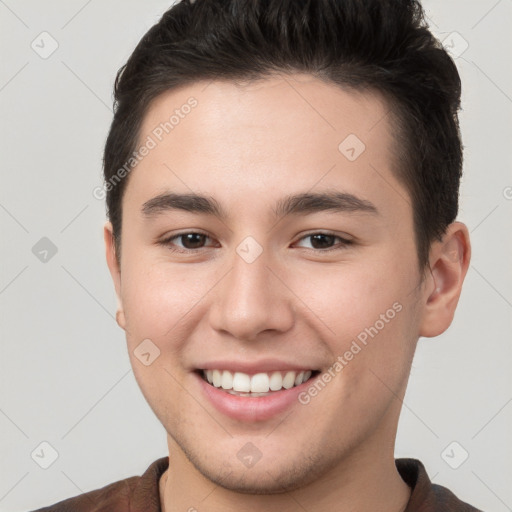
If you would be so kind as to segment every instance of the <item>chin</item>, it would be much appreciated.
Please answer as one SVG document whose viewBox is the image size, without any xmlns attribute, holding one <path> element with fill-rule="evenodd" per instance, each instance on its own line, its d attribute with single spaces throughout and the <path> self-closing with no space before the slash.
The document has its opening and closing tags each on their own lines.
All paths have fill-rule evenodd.
<svg viewBox="0 0 512 512">
<path fill-rule="evenodd" d="M 305 473 L 294 471 L 291 474 L 288 470 L 276 472 L 275 467 L 272 467 L 273 472 L 262 470 L 252 473 L 253 469 L 245 469 L 224 475 L 220 475 L 216 470 L 201 472 L 204 476 L 217 485 L 223 488 L 237 493 L 259 495 L 273 495 L 286 493 L 303 487 L 312 481 L 311 473 Z"/>
<path fill-rule="evenodd" d="M 246 467 L 236 459 L 236 463 L 225 458 L 220 462 L 222 454 L 209 456 L 207 460 L 186 453 L 188 459 L 203 476 L 215 484 L 227 490 L 243 494 L 266 495 L 280 494 L 303 488 L 314 481 L 334 466 L 336 461 L 325 454 L 313 454 L 295 453 L 295 456 L 287 460 L 282 456 L 280 460 L 273 457 L 266 460 L 260 459 L 253 467 Z M 213 465 L 207 463 L 214 460 Z"/>
</svg>

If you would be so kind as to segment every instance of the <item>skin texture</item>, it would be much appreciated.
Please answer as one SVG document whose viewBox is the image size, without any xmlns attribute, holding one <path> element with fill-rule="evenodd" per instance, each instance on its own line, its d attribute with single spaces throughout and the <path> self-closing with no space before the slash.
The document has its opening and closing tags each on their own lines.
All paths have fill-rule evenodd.
<svg viewBox="0 0 512 512">
<path fill-rule="evenodd" d="M 458 221 L 449 226 L 442 241 L 433 243 L 424 280 L 418 268 L 409 194 L 392 173 L 394 141 L 385 103 L 377 93 L 346 91 L 304 74 L 274 76 L 255 83 L 201 82 L 160 95 L 147 111 L 139 137 L 141 142 L 192 96 L 199 104 L 132 169 L 123 200 L 123 221 L 120 262 L 116 259 L 110 222 L 105 225 L 106 254 L 119 302 L 118 323 L 125 331 L 134 374 L 148 403 L 168 433 L 170 466 L 159 482 L 163 509 L 167 512 L 190 509 L 217 511 L 368 510 L 403 511 L 411 492 L 395 469 L 393 451 L 399 414 L 418 337 L 435 337 L 447 329 L 453 317 L 471 255 L 467 227 Z M 202 395 L 194 371 L 203 363 L 220 357 L 251 361 L 267 357 L 326 371 L 348 349 L 357 335 L 374 324 L 397 302 L 402 308 L 306 406 L 299 403 L 269 420 L 243 423 L 221 414 Z M 276 218 L 271 213 L 276 201 L 291 193 L 345 191 L 374 204 L 379 214 L 327 211 Z M 148 217 L 141 212 L 145 202 L 165 192 L 195 193 L 214 198 L 228 214 L 224 220 L 206 214 L 172 210 Z M 147 367 L 133 354 L 143 339 L 149 339 L 160 349 L 160 356 Z M 356 134 L 367 148 L 352 162 L 337 147 L 350 134 Z M 235 250 L 250 235 L 264 250 L 254 262 L 248 264 Z M 254 444 L 263 456 L 252 468 L 243 466 L 236 454 L 248 441 Z M 182 237 L 162 245 L 158 243 L 172 235 L 198 231 L 207 235 L 202 245 L 188 246 Z M 354 243 L 343 246 L 336 237 L 316 246 L 310 235 L 320 231 L 351 239 Z M 171 249 L 187 251 L 186 247 L 201 247 L 186 254 Z"/>
</svg>

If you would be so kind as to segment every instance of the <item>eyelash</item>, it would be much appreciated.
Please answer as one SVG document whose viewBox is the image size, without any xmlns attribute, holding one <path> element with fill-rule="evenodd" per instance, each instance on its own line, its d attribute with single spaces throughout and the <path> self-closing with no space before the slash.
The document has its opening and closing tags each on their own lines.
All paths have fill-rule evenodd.
<svg viewBox="0 0 512 512">
<path fill-rule="evenodd" d="M 190 234 L 202 235 L 208 238 L 210 238 L 207 234 L 199 231 L 189 231 L 177 234 L 176 234 L 159 241 L 158 244 L 166 247 L 173 252 L 188 254 L 194 254 L 208 247 L 204 247 L 193 249 L 184 249 L 173 247 L 171 245 L 172 241 Z M 299 241 L 318 235 L 332 236 L 340 242 L 336 248 L 336 246 L 325 249 L 305 248 L 310 251 L 325 253 L 338 250 L 342 250 L 347 246 L 352 245 L 354 241 L 342 237 L 331 232 L 312 232 L 300 238 Z"/>
</svg>

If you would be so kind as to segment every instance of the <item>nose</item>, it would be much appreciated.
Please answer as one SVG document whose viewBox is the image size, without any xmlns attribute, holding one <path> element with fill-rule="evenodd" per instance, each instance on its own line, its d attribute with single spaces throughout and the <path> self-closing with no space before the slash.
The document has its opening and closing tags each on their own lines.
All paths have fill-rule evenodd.
<svg viewBox="0 0 512 512">
<path fill-rule="evenodd" d="M 251 341 L 261 337 L 262 333 L 272 334 L 283 333 L 291 328 L 294 321 L 292 295 L 289 290 L 278 277 L 278 269 L 270 267 L 268 259 L 264 252 L 254 261 L 249 263 L 235 253 L 233 259 L 233 264 L 230 270 L 215 288 L 212 297 L 209 317 L 211 327 L 220 332 L 227 333 L 239 340 Z"/>
</svg>

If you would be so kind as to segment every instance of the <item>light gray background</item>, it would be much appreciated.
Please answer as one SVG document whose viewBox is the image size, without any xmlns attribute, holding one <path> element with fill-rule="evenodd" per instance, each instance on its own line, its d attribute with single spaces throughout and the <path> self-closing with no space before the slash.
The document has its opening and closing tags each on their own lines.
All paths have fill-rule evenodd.
<svg viewBox="0 0 512 512">
<path fill-rule="evenodd" d="M 55 502 L 143 472 L 152 461 L 167 454 L 165 432 L 146 403 L 132 374 L 123 334 L 114 321 L 116 301 L 104 258 L 102 227 L 105 219 L 104 204 L 93 197 L 92 190 L 101 184 L 101 154 L 111 117 L 111 92 L 115 74 L 140 38 L 170 5 L 170 1 L 82 0 L 0 0 L 0 42 L 1 168 L 0 211 L 2 258 L 0 281 L 1 334 L 0 371 L 0 511 L 21 512 Z M 510 64 L 512 0 L 430 0 L 424 2 L 434 32 L 458 53 L 468 46 L 456 60 L 463 80 L 462 130 L 465 147 L 465 170 L 459 219 L 467 224 L 472 234 L 473 256 L 455 320 L 449 330 L 437 339 L 420 339 L 401 418 L 395 456 L 422 459 L 433 481 L 451 488 L 459 497 L 487 511 L 512 511 L 511 431 L 512 421 L 511 323 L 512 299 L 511 255 L 512 201 L 511 149 L 512 75 Z M 30 455 L 45 440 L 58 452 L 58 459 L 47 469 L 42 469 Z M 60 46 L 45 60 L 30 47 L 43 30 L 49 32 Z M 55 244 L 59 251 L 44 264 L 32 253 L 33 246 L 44 236 Z M 470 456 L 457 470 L 450 467 L 441 455 L 452 441 L 459 443 L 449 454 L 452 465 L 461 460 L 463 448 Z"/>
</svg>

